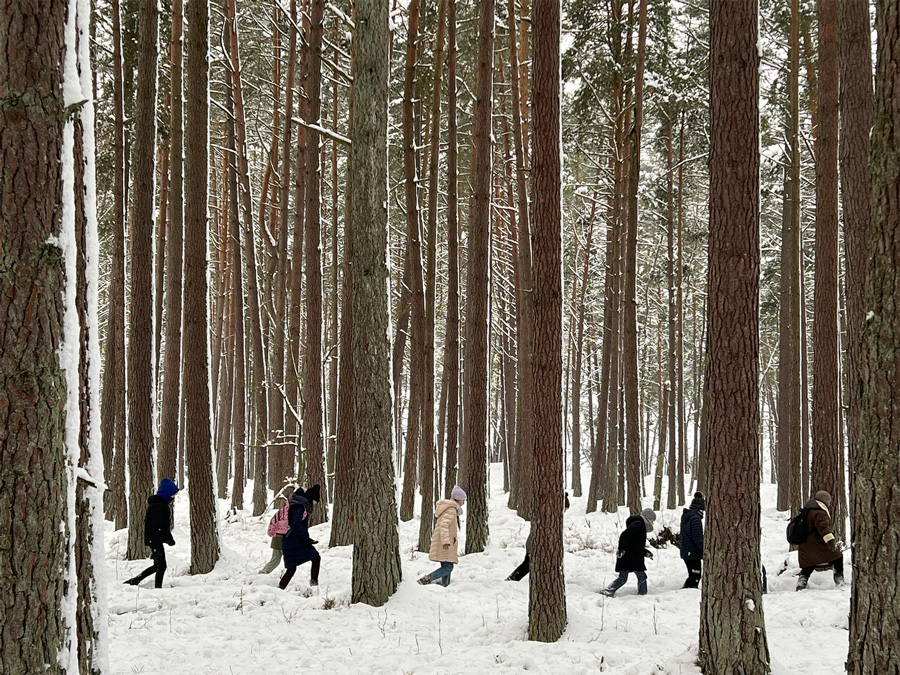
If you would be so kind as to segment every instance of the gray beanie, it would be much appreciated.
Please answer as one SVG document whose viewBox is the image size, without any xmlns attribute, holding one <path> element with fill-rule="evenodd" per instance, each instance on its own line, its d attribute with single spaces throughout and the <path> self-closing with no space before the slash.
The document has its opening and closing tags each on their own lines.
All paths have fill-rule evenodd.
<svg viewBox="0 0 900 675">
<path fill-rule="evenodd" d="M 640 514 L 642 518 L 645 522 L 646 529 L 648 533 L 653 531 L 653 524 L 656 519 L 656 514 L 653 510 L 649 508 L 645 508 Z"/>
<path fill-rule="evenodd" d="M 465 492 L 460 486 L 455 486 L 451 492 L 451 499 L 457 501 L 464 501 L 468 498 Z"/>
<path fill-rule="evenodd" d="M 821 490 L 815 493 L 814 498 L 816 501 L 820 502 L 826 506 L 830 506 L 832 499 L 831 495 L 827 491 Z"/>
</svg>

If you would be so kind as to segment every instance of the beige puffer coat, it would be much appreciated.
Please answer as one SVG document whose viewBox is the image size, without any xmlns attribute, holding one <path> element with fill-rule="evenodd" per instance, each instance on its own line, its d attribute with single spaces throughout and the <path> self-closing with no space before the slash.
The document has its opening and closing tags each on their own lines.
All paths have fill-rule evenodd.
<svg viewBox="0 0 900 675">
<path fill-rule="evenodd" d="M 445 562 L 458 563 L 457 541 L 458 519 L 458 505 L 454 500 L 445 499 L 439 501 L 435 506 L 436 525 L 432 537 L 429 555 L 429 559 L 436 562 Z"/>
</svg>

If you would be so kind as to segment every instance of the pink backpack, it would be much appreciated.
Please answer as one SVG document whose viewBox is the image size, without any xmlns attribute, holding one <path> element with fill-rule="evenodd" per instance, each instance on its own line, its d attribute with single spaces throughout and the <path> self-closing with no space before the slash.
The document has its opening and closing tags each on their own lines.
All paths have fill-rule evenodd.
<svg viewBox="0 0 900 675">
<path fill-rule="evenodd" d="M 268 526 L 268 536 L 273 537 L 277 535 L 285 535 L 289 529 L 289 520 L 288 520 L 290 504 L 285 504 L 271 519 Z"/>
</svg>

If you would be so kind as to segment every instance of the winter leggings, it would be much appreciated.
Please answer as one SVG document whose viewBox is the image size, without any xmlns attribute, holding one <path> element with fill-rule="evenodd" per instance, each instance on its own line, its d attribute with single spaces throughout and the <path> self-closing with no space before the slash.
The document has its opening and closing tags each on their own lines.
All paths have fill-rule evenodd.
<svg viewBox="0 0 900 675">
<path fill-rule="evenodd" d="M 310 584 L 315 586 L 318 582 L 318 578 L 321 558 L 317 555 L 311 562 Z M 296 572 L 297 566 L 296 566 L 286 568 L 286 569 L 279 582 L 279 586 L 283 591 L 287 586 Z"/>
<path fill-rule="evenodd" d="M 834 577 L 836 583 L 842 582 L 844 577 L 843 570 L 843 558 L 839 557 L 831 563 L 833 571 Z M 802 580 L 807 581 L 815 570 L 815 566 L 801 568 L 800 575 Z"/>
<path fill-rule="evenodd" d="M 428 579 L 432 582 L 440 580 L 441 584 L 445 587 L 450 584 L 451 576 L 454 567 L 454 563 L 450 562 L 441 562 L 441 566 L 436 570 L 428 575 L 427 574 Z"/>
<path fill-rule="evenodd" d="M 610 594 L 614 593 L 626 583 L 629 573 L 628 571 L 621 571 L 618 576 L 606 589 Z M 638 594 L 643 595 L 647 594 L 647 576 L 645 571 L 635 571 L 634 573 L 637 578 L 638 588 Z"/>
<path fill-rule="evenodd" d="M 261 573 L 264 574 L 268 574 L 272 572 L 281 562 L 283 555 L 283 550 L 273 549 L 271 558 L 269 562 L 262 568 Z"/>
<path fill-rule="evenodd" d="M 509 575 L 508 580 L 519 581 L 529 574 L 530 570 L 530 555 L 526 554 L 524 561 Z"/>
<path fill-rule="evenodd" d="M 688 576 L 684 583 L 683 588 L 698 588 L 702 573 L 702 561 L 698 559 L 684 559 L 688 574 Z"/>
<path fill-rule="evenodd" d="M 151 559 L 155 562 L 152 566 L 147 568 L 136 577 L 138 583 L 147 577 L 155 573 L 155 588 L 161 588 L 164 576 L 167 566 L 165 552 L 162 545 L 157 549 L 151 549 Z"/>
</svg>

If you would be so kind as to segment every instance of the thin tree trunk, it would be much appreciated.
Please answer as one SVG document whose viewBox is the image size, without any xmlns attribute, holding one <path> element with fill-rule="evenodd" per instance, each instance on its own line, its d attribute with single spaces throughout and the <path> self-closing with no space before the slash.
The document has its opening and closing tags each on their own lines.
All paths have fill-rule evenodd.
<svg viewBox="0 0 900 675">
<path fill-rule="evenodd" d="M 448 170 L 447 224 L 448 254 L 448 302 L 446 334 L 446 348 L 444 358 L 447 386 L 447 435 L 445 457 L 446 476 L 444 486 L 446 498 L 457 481 L 459 412 L 459 284 L 458 173 L 457 106 L 456 101 L 457 53 L 456 30 L 456 0 L 447 0 L 448 22 L 448 148 L 447 152 Z"/>
<path fill-rule="evenodd" d="M 492 124 L 492 74 L 495 11 L 494 0 L 479 0 L 478 49 L 473 126 L 472 196 L 469 213 L 466 331 L 466 348 L 464 358 L 464 415 L 466 459 L 462 484 L 468 495 L 468 505 L 465 554 L 484 551 L 488 536 L 487 487 L 486 462 L 489 408 L 488 395 L 488 373 L 490 246 L 492 152 L 491 146 Z"/>
<path fill-rule="evenodd" d="M 425 360 L 425 300 L 424 295 L 421 232 L 418 195 L 414 111 L 416 56 L 420 7 L 419 0 L 411 0 L 408 9 L 408 33 L 403 94 L 403 157 L 406 215 L 406 242 L 409 265 L 409 290 L 411 302 L 411 328 L 409 341 L 411 350 L 409 400 L 406 444 L 403 471 L 403 485 L 400 512 L 401 521 L 411 520 L 413 516 L 414 494 L 416 484 L 421 423 L 426 383 L 424 378 Z"/>
<path fill-rule="evenodd" d="M 429 162 L 429 175 L 425 293 L 424 379 L 421 440 L 422 460 L 422 477 L 420 482 L 422 499 L 419 536 L 419 551 L 429 550 L 433 527 L 433 518 L 435 451 L 434 427 L 435 409 L 434 393 L 435 365 L 436 265 L 439 156 L 441 115 L 440 111 L 446 11 L 447 0 L 439 0 L 437 33 L 435 38 L 434 75 L 430 118 L 431 122 Z"/>
<path fill-rule="evenodd" d="M 144 543 L 143 520 L 139 515 L 145 512 L 147 498 L 152 494 L 153 480 L 152 466 L 154 445 L 153 428 L 154 391 L 153 340 L 153 222 L 155 187 L 156 102 L 157 96 L 158 8 L 156 2 L 147 1 L 140 4 L 139 23 L 139 53 L 133 169 L 134 198 L 132 208 L 131 239 L 132 260 L 131 265 L 131 310 L 128 347 L 128 380 L 134 385 L 127 387 L 128 408 L 129 478 L 129 510 L 134 517 L 129 520 L 127 559 L 145 558 L 148 550 Z"/>
<path fill-rule="evenodd" d="M 172 0 L 171 62 L 170 85 L 172 89 L 171 123 L 171 176 L 169 224 L 166 259 L 166 345 L 163 378 L 163 394 L 160 438 L 158 452 L 157 481 L 167 477 L 172 478 L 176 474 L 178 430 L 182 358 L 181 351 L 181 335 L 183 260 L 183 210 L 184 204 L 183 185 L 182 66 L 182 0 Z"/>
<path fill-rule="evenodd" d="M 237 27 L 235 12 L 235 0 L 226 0 L 226 21 L 229 40 L 230 63 L 232 68 L 231 76 L 234 101 L 238 179 L 240 184 L 244 224 L 244 254 L 246 258 L 249 304 L 253 374 L 252 378 L 255 395 L 255 438 L 253 443 L 255 454 L 253 515 L 262 515 L 267 505 L 266 475 L 267 471 L 267 399 L 265 386 L 266 366 L 261 321 L 253 221 L 248 163 Z"/>
<path fill-rule="evenodd" d="M 326 470 L 329 487 L 328 494 L 330 501 L 334 501 L 336 439 L 337 429 L 336 424 L 338 389 L 339 322 L 338 317 L 339 291 L 338 240 L 338 143 L 333 139 L 331 154 L 331 212 L 332 284 L 331 307 L 330 356 L 328 375 L 328 438 L 326 460 Z M 335 80 L 332 91 L 332 124 L 334 132 L 338 133 L 338 82 Z"/>
<path fill-rule="evenodd" d="M 318 484 L 327 491 L 325 476 L 323 432 L 324 409 L 322 377 L 322 284 L 320 188 L 321 172 L 319 145 L 319 132 L 308 128 L 305 230 L 306 318 L 306 356 L 304 365 L 303 442 L 306 452 L 305 481 L 307 486 Z M 310 0 L 310 25 L 309 70 L 307 82 L 308 120 L 318 125 L 321 113 L 322 44 L 324 0 Z M 328 521 L 327 508 L 314 509 L 310 517 L 310 526 Z"/>
<path fill-rule="evenodd" d="M 667 263 L 668 313 L 667 374 L 665 420 L 666 437 L 668 444 L 668 479 L 666 509 L 675 510 L 679 494 L 677 484 L 682 483 L 681 493 L 683 493 L 683 474 L 679 477 L 677 455 L 677 431 L 675 389 L 677 362 L 676 333 L 677 313 L 675 287 L 675 224 L 673 179 L 672 114 L 671 106 L 667 111 L 667 117 L 665 121 L 667 169 Z"/>
<path fill-rule="evenodd" d="M 710 104 L 709 379 L 708 489 L 710 502 L 718 507 L 709 511 L 704 552 L 705 571 L 701 599 L 699 663 L 705 675 L 770 672 L 762 599 L 762 581 L 760 573 L 759 398 L 759 102 L 758 6 L 756 0 L 712 0 L 710 7 Z"/>
<path fill-rule="evenodd" d="M 846 501 L 844 482 L 843 450 L 840 443 L 841 412 L 839 408 L 840 370 L 838 332 L 838 104 L 839 46 L 837 42 L 837 0 L 818 0 L 819 40 L 819 131 L 816 141 L 816 223 L 814 311 L 813 338 L 815 358 L 813 362 L 812 443 L 813 451 L 812 490 L 827 490 L 832 496 L 831 512 L 835 536 L 843 538 Z"/>
</svg>

